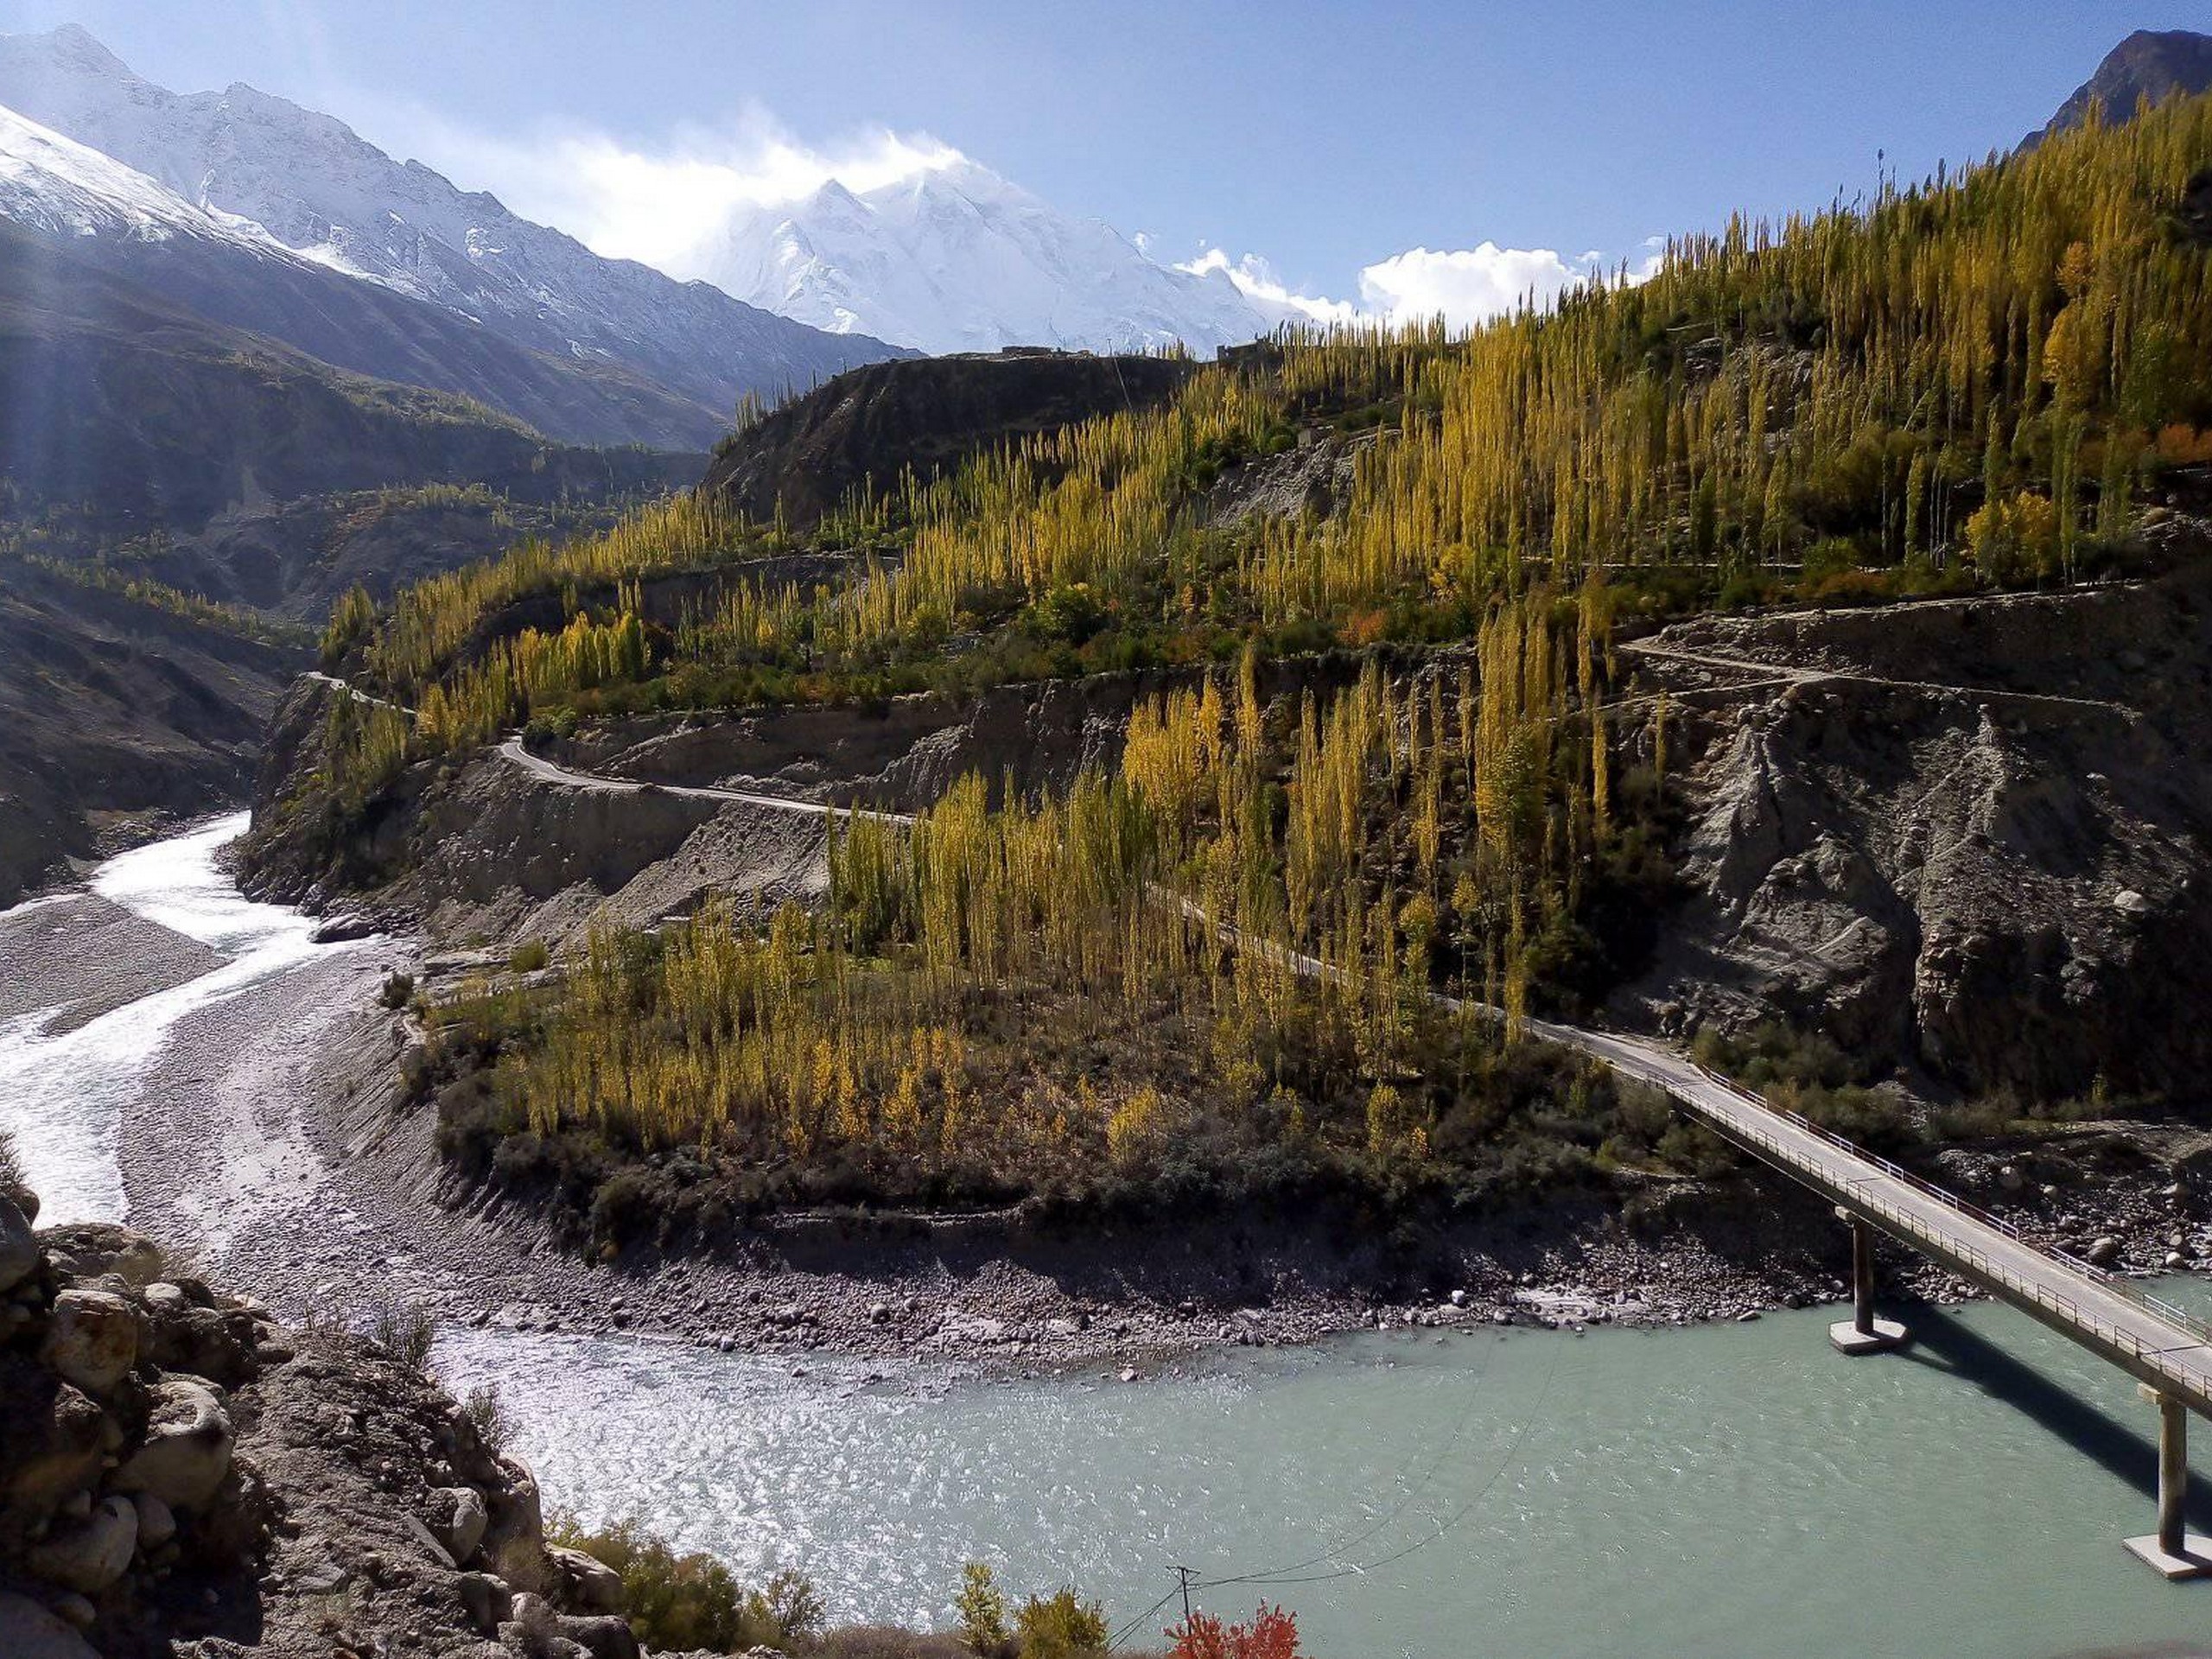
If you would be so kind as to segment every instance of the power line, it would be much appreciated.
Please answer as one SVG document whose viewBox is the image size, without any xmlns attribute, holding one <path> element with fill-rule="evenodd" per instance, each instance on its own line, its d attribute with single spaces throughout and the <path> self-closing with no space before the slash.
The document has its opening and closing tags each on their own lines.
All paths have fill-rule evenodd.
<svg viewBox="0 0 2212 1659">
<path fill-rule="evenodd" d="M 1186 1627 L 1190 1618 L 1189 1592 L 1241 1586 L 1265 1588 L 1326 1582 L 1365 1574 L 1407 1558 L 1434 1543 L 1455 1528 L 1487 1496 L 1518 1458 L 1535 1420 L 1541 1415 L 1557 1376 L 1563 1344 L 1555 1344 L 1538 1398 L 1519 1424 L 1511 1445 L 1481 1486 L 1429 1533 L 1401 1548 L 1367 1562 L 1349 1564 L 1320 1573 L 1304 1571 L 1372 1536 L 1397 1518 L 1442 1470 L 1444 1456 L 1460 1436 L 1477 1402 L 1471 1395 L 1454 1427 L 1422 1478 L 1389 1512 L 1350 1538 L 1316 1556 L 1287 1566 L 1209 1580 L 1194 1579 L 1187 1567 L 1172 1567 L 1179 1575 L 1179 1586 L 1116 1631 L 1108 1643 L 1109 1651 L 1120 1646 L 1140 1627 L 1180 1596 L 1185 1602 Z"/>
<path fill-rule="evenodd" d="M 1326 1573 L 1299 1575 L 1255 1573 L 1203 1582 L 1194 1587 L 1204 1589 L 1245 1586 L 1262 1587 L 1324 1582 L 1365 1573 L 1402 1560 L 1429 1546 L 1456 1527 L 1488 1494 L 1517 1459 L 1533 1422 L 1541 1413 L 1557 1374 L 1560 1348 L 1555 1344 L 1545 1380 L 1534 1407 L 1522 1421 L 1512 1444 L 1484 1483 L 1431 1533 L 1402 1548 L 1363 1564 L 1348 1565 Z"/>
<path fill-rule="evenodd" d="M 1158 1612 L 1177 1599 L 1183 1590 L 1172 1590 L 1151 1607 L 1138 1615 L 1112 1635 L 1107 1644 L 1109 1651 L 1119 1647 L 1140 1627 L 1154 1618 Z"/>
</svg>

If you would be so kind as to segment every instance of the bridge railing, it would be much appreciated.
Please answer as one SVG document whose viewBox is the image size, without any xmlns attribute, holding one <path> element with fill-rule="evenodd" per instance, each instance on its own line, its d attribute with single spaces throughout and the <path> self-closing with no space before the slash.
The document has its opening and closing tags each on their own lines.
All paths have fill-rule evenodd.
<svg viewBox="0 0 2212 1659">
<path fill-rule="evenodd" d="M 1877 1168 L 1883 1177 L 1900 1182 L 1925 1197 L 2031 1249 L 2108 1292 L 2141 1307 L 2194 1341 L 2212 1347 L 2212 1324 L 2139 1288 L 2126 1278 L 2028 1238 L 2017 1226 L 1784 1108 L 1777 1107 L 1701 1066 L 1698 1070 L 1752 1107 Z M 2143 1357 L 2164 1351 L 2149 1347 L 2106 1321 L 2094 1319 L 2073 1301 L 1994 1263 L 1986 1254 L 1957 1237 L 1944 1237 L 1943 1247 L 1971 1262 L 1978 1271 L 2043 1304 L 2056 1308 L 2108 1341 Z M 1877 1196 L 1870 1176 L 1847 1180 L 1854 1201 L 1914 1235 L 1926 1230 L 1921 1219 Z M 1783 1138 L 1754 1124 L 1732 1122 L 1723 1126 L 1732 1138 L 1753 1141 L 1787 1173 L 1797 1160 Z"/>
<path fill-rule="evenodd" d="M 2011 1291 L 2015 1296 L 2057 1313 L 2069 1323 L 2203 1399 L 2212 1401 L 2212 1374 L 2178 1361 L 2168 1344 L 2149 1343 L 2041 1281 L 2026 1276 L 1961 1239 L 1946 1238 L 1942 1248 L 1984 1278 Z M 1870 1211 L 1901 1226 L 1911 1227 L 1913 1217 L 1898 1205 L 1863 1189 L 1870 1183 L 1864 1178 L 1855 1185 L 1854 1198 Z"/>
</svg>

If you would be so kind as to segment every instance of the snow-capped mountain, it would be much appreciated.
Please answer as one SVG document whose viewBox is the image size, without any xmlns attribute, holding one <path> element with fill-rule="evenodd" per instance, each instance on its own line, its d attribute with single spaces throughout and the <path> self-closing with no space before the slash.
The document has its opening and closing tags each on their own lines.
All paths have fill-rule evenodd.
<svg viewBox="0 0 2212 1659">
<path fill-rule="evenodd" d="M 464 395 L 561 439 L 588 443 L 641 442 L 671 450 L 703 447 L 722 422 L 718 411 L 618 365 L 591 364 L 524 347 L 454 312 L 294 251 L 253 222 L 200 207 L 146 175 L 0 106 L 0 215 L 27 238 L 0 246 L 0 263 L 31 264 L 34 240 L 65 251 L 72 261 L 123 279 L 145 299 L 181 306 L 201 320 L 295 348 L 330 366 L 410 385 Z"/>
<path fill-rule="evenodd" d="M 0 105 L 116 161 L 221 219 L 249 222 L 281 244 L 330 269 L 442 308 L 529 350 L 643 377 L 712 413 L 694 440 L 709 440 L 741 391 L 772 394 L 895 353 L 850 329 L 835 339 L 700 283 L 679 283 L 642 264 L 601 257 L 567 234 L 515 216 L 490 194 L 465 192 L 418 162 L 398 162 L 335 119 L 238 84 L 222 92 L 178 95 L 138 77 L 84 29 L 70 24 L 47 34 L 0 37 Z"/>
<path fill-rule="evenodd" d="M 1222 271 L 1201 276 L 1160 265 L 1105 223 L 1066 215 L 982 166 L 963 159 L 857 194 L 833 180 L 799 201 L 757 209 L 734 220 L 701 261 L 707 279 L 738 298 L 835 333 L 862 333 L 938 353 L 1034 344 L 1096 350 L 1142 348 L 1179 340 L 1202 353 L 1267 334 L 1272 324 Z"/>
</svg>

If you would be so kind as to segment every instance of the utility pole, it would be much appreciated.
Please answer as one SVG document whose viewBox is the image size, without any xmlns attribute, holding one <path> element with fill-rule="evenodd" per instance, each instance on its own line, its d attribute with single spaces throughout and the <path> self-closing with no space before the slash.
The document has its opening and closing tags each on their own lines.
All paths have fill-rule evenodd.
<svg viewBox="0 0 2212 1659">
<path fill-rule="evenodd" d="M 1187 1631 L 1191 1627 L 1192 1614 L 1190 1595 L 1193 1570 L 1183 1566 L 1176 1566 L 1170 1568 L 1179 1575 L 1183 1609 L 1183 1629 Z"/>
</svg>

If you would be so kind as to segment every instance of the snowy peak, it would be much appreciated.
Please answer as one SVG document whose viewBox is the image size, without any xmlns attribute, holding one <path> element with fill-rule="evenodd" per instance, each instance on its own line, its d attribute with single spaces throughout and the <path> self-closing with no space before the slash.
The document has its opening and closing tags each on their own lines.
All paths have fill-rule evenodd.
<svg viewBox="0 0 2212 1659">
<path fill-rule="evenodd" d="M 428 168 L 402 167 L 339 120 L 238 82 L 221 91 L 178 95 L 144 81 L 79 31 L 73 41 L 55 35 L 0 37 L 0 101 L 156 179 L 179 194 L 214 210 L 252 220 L 289 247 L 441 304 L 476 299 L 442 254 L 448 244 L 467 244 L 471 219 L 499 221 L 509 217 L 495 200 L 468 198 Z"/>
<path fill-rule="evenodd" d="M 24 56 L 41 59 L 55 70 L 78 75 L 116 80 L 138 80 L 137 77 L 122 60 L 81 26 L 73 22 L 62 24 L 46 35 L 8 37 L 9 41 L 23 42 Z"/>
<path fill-rule="evenodd" d="M 245 223 L 319 264 L 444 308 L 536 352 L 639 371 L 718 410 L 747 389 L 772 393 L 890 353 L 880 340 L 934 352 L 991 350 L 1021 344 L 1118 352 L 1180 342 L 1204 353 L 1266 334 L 1273 321 L 1224 276 L 1165 268 L 1103 221 L 1065 214 L 976 161 L 942 150 L 922 169 L 862 191 L 832 178 L 804 197 L 740 212 L 709 241 L 685 284 L 640 264 L 601 257 L 558 231 L 518 218 L 489 193 L 463 191 L 426 165 L 395 161 L 338 120 L 244 85 L 181 96 L 142 79 L 80 29 L 0 38 L 0 105 L 114 160 L 228 223 Z"/>
<path fill-rule="evenodd" d="M 801 200 L 758 209 L 734 219 L 706 257 L 707 278 L 738 297 L 835 333 L 858 330 L 931 352 L 988 351 L 1018 344 L 1105 351 L 1142 349 L 1178 341 L 1206 352 L 1264 334 L 1270 325 L 1227 277 L 1200 276 L 1160 266 L 1103 222 L 1062 214 L 1033 194 L 972 160 L 957 158 L 859 194 L 832 179 Z"/>
</svg>

